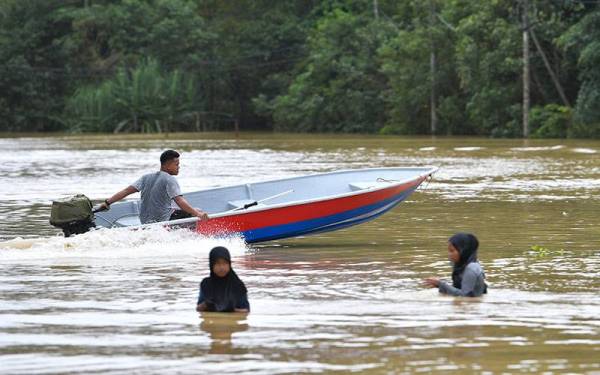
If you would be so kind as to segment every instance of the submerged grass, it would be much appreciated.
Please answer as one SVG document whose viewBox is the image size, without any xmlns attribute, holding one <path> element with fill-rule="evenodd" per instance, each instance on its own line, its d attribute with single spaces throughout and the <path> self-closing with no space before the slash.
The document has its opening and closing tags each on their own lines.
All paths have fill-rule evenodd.
<svg viewBox="0 0 600 375">
<path fill-rule="evenodd" d="M 565 255 L 565 251 L 562 247 L 558 250 L 553 250 L 543 246 L 539 245 L 532 245 L 528 251 L 536 257 L 561 256 Z"/>
</svg>

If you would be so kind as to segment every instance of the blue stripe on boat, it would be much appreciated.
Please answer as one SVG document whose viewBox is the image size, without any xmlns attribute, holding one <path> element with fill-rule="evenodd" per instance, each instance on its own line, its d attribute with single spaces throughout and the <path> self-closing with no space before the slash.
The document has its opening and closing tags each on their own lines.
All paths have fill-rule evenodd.
<svg viewBox="0 0 600 375">
<path fill-rule="evenodd" d="M 364 206 L 332 215 L 288 224 L 267 227 L 246 231 L 242 233 L 246 242 L 250 243 L 273 240 L 286 237 L 296 236 L 331 231 L 355 225 L 372 219 L 385 213 L 407 198 L 417 188 L 415 187 L 385 200 L 369 205 Z"/>
</svg>

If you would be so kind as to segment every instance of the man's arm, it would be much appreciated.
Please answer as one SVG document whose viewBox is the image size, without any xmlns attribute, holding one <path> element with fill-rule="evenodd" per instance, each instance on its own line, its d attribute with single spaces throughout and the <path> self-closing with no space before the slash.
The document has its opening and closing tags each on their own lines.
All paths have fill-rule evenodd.
<svg viewBox="0 0 600 375">
<path fill-rule="evenodd" d="M 110 205 L 121 200 L 122 199 L 134 193 L 139 192 L 136 188 L 132 186 L 128 186 L 128 187 L 118 192 L 109 198 L 104 201 L 99 207 L 103 210 L 108 210 Z"/>
<path fill-rule="evenodd" d="M 184 197 L 180 195 L 180 196 L 175 197 L 174 200 L 181 209 L 193 216 L 197 217 L 201 220 L 207 220 L 208 218 L 208 214 L 201 210 L 199 210 L 191 206 Z"/>
</svg>

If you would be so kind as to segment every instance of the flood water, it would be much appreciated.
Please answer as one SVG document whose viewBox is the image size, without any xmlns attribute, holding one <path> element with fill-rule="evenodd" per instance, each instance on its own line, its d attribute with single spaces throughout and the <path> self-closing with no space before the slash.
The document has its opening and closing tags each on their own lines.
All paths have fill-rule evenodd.
<svg viewBox="0 0 600 375">
<path fill-rule="evenodd" d="M 511 140 L 243 134 L 237 139 L 229 134 L 172 135 L 160 136 L 0 137 L 0 372 L 13 374 L 50 373 L 250 373 L 357 373 L 378 374 L 425 373 L 600 373 L 600 142 L 564 140 Z M 179 181 L 183 191 L 344 169 L 390 166 L 440 166 L 433 180 L 387 214 L 371 222 L 336 232 L 246 246 L 241 238 L 222 240 L 202 238 L 185 231 L 131 231 L 127 230 L 97 231 L 65 240 L 48 222 L 51 200 L 80 192 L 100 201 L 136 180 L 140 175 L 157 169 L 159 153 L 168 147 L 182 151 Z M 480 239 L 480 259 L 486 272 L 490 294 L 474 299 L 451 298 L 421 286 L 421 279 L 432 276 L 450 277 L 451 268 L 446 258 L 446 239 L 457 231 L 473 231 Z M 232 265 L 249 289 L 251 314 L 197 314 L 194 309 L 200 280 L 208 274 L 208 250 L 219 243 L 228 247 L 234 256 Z"/>
</svg>

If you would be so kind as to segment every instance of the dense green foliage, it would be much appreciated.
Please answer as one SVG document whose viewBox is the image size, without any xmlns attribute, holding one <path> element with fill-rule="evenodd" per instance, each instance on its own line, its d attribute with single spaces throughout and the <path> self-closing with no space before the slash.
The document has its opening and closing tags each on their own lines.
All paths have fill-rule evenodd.
<svg viewBox="0 0 600 375">
<path fill-rule="evenodd" d="M 123 68 L 119 69 L 114 78 L 107 80 L 98 86 L 80 88 L 67 103 L 66 114 L 67 123 L 72 130 L 103 132 L 110 131 L 156 132 L 186 129 L 190 129 L 195 120 L 199 120 L 199 116 L 194 110 L 200 101 L 193 77 L 187 77 L 178 70 L 166 73 L 161 72 L 158 63 L 152 60 L 141 64 L 130 71 Z"/>
<path fill-rule="evenodd" d="M 230 130 L 235 122 L 243 129 L 268 129 L 299 132 L 341 132 L 415 134 L 459 134 L 512 137 L 522 136 L 523 64 L 523 0 L 472 1 L 468 0 L 291 0 L 281 1 L 259 0 L 1 0 L 0 5 L 0 131 L 155 132 L 175 131 Z M 600 3 L 574 0 L 529 0 L 530 35 L 540 44 L 530 43 L 531 100 L 530 125 L 532 137 L 600 137 Z M 437 121 L 432 129 L 432 108 Z"/>
</svg>

